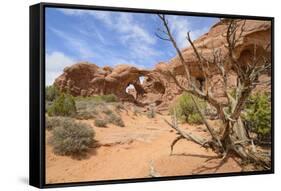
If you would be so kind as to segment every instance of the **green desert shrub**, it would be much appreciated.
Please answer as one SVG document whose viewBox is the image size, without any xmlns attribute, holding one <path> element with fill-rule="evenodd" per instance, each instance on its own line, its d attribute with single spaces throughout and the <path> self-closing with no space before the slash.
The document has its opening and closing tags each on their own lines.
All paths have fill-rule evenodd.
<svg viewBox="0 0 281 191">
<path fill-rule="evenodd" d="M 188 121 L 189 119 L 189 123 L 194 124 L 202 124 L 203 122 L 202 118 L 201 117 L 198 113 L 195 113 L 190 115 Z"/>
<path fill-rule="evenodd" d="M 53 147 L 55 153 L 63 155 L 66 155 L 81 154 L 85 152 L 91 147 L 94 142 L 94 136 L 95 134 L 92 128 L 86 124 L 80 123 L 70 118 L 63 118 L 63 119 L 60 123 L 60 125 L 54 128 L 53 131 L 52 136 L 50 139 L 50 143 Z"/>
<path fill-rule="evenodd" d="M 267 93 L 258 93 L 250 96 L 246 104 L 246 107 L 245 112 L 243 116 L 244 121 L 249 130 L 253 132 L 257 133 L 259 139 L 263 140 L 265 139 L 269 139 L 271 134 L 271 98 L 269 94 Z"/>
<path fill-rule="evenodd" d="M 53 101 L 58 97 L 62 94 L 61 93 L 58 88 L 54 85 L 50 85 L 52 86 L 47 86 L 45 89 L 45 99 L 48 101 Z"/>
<path fill-rule="evenodd" d="M 74 116 L 72 115 L 76 114 L 76 107 L 74 99 L 71 95 L 66 94 L 62 94 L 57 98 L 55 99 L 53 103 L 48 109 L 48 111 L 47 111 L 50 116 Z"/>
<path fill-rule="evenodd" d="M 106 120 L 102 119 L 95 119 L 94 125 L 97 127 L 106 127 L 106 126 L 108 122 Z"/>
<path fill-rule="evenodd" d="M 111 113 L 108 117 L 108 122 L 120 127 L 124 127 L 125 126 L 124 122 L 121 117 L 113 113 Z"/>
<path fill-rule="evenodd" d="M 175 112 L 177 116 L 181 121 L 189 123 L 201 124 L 202 122 L 202 120 L 191 97 L 191 95 L 187 93 L 183 93 L 176 101 L 174 105 L 170 108 L 170 114 L 174 114 L 174 112 Z M 205 111 L 207 107 L 207 103 L 204 101 L 194 96 L 193 96 L 198 105 L 201 110 L 201 111 L 205 112 Z"/>
</svg>

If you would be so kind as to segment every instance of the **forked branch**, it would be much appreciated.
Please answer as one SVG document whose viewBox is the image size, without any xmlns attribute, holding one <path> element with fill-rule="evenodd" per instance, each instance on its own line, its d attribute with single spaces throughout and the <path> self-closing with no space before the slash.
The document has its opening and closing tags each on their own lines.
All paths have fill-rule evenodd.
<svg viewBox="0 0 281 191">
<path fill-rule="evenodd" d="M 234 151 L 242 160 L 247 160 L 260 165 L 265 169 L 270 167 L 270 161 L 261 157 L 257 153 L 253 153 L 249 148 L 254 147 L 249 143 L 249 139 L 244 139 L 238 134 L 243 132 L 244 126 L 241 119 L 241 113 L 245 106 L 245 102 L 249 97 L 252 91 L 259 82 L 258 80 L 260 75 L 271 67 L 271 60 L 266 57 L 257 55 L 257 50 L 256 45 L 253 51 L 253 55 L 249 61 L 245 63 L 239 63 L 240 61 L 235 54 L 235 50 L 238 44 L 243 40 L 245 33 L 246 20 L 229 19 L 225 19 L 220 22 L 226 25 L 226 32 L 223 36 L 225 37 L 227 54 L 222 56 L 222 49 L 214 49 L 210 58 L 206 59 L 193 42 L 190 37 L 190 32 L 187 33 L 187 39 L 190 44 L 198 62 L 200 68 L 203 73 L 206 82 L 205 85 L 205 90 L 200 90 L 191 75 L 190 65 L 185 60 L 169 28 L 168 22 L 165 15 L 158 15 L 162 22 L 164 27 L 162 31 L 163 36 L 156 36 L 160 39 L 170 41 L 176 50 L 180 61 L 184 68 L 184 69 L 188 83 L 186 85 L 182 85 L 178 80 L 175 74 L 170 71 L 165 71 L 174 81 L 177 86 L 182 90 L 190 94 L 196 108 L 212 139 L 210 140 L 206 140 L 188 131 L 184 131 L 178 127 L 177 123 L 170 123 L 164 119 L 167 124 L 172 128 L 176 130 L 178 135 L 172 143 L 171 146 L 171 154 L 175 145 L 179 140 L 184 139 L 192 141 L 203 147 L 208 148 L 210 147 L 220 155 L 225 157 L 230 151 Z M 204 115 L 193 96 L 203 99 L 211 105 L 216 108 L 218 117 L 223 123 L 223 133 L 222 138 L 218 136 Z M 218 69 L 218 71 L 223 83 L 223 90 L 228 101 L 227 103 L 222 103 L 215 99 L 209 89 L 210 89 L 208 81 L 210 80 L 209 67 L 210 63 Z M 231 95 L 228 91 L 227 69 L 232 69 L 237 76 L 237 85 L 235 95 Z"/>
</svg>

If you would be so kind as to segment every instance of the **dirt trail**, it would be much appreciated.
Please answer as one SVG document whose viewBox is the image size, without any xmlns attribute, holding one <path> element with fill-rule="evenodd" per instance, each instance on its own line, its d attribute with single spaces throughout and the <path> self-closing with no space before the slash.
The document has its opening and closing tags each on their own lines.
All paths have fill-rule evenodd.
<svg viewBox="0 0 281 191">
<path fill-rule="evenodd" d="M 152 166 L 156 173 L 162 176 L 169 176 L 213 173 L 220 172 L 234 172 L 241 171 L 240 166 L 230 157 L 225 164 L 220 165 L 220 159 L 213 159 L 206 162 L 211 157 L 216 155 L 212 151 L 208 151 L 189 141 L 181 140 L 174 148 L 173 155 L 170 155 L 170 145 L 177 134 L 164 122 L 163 118 L 169 119 L 169 116 L 165 116 L 157 115 L 156 118 L 150 119 L 143 115 L 135 116 L 131 114 L 122 113 L 122 117 L 126 125 L 125 127 L 119 127 L 109 124 L 107 128 L 100 128 L 94 127 L 94 120 L 82 121 L 90 124 L 94 129 L 96 133 L 95 139 L 98 141 L 99 147 L 91 149 L 88 155 L 80 160 L 66 156 L 59 156 L 54 154 L 50 145 L 46 146 L 46 183 L 93 181 L 98 180 L 121 179 L 139 178 L 150 177 Z M 205 134 L 203 128 L 185 125 L 182 127 L 203 135 Z M 47 140 L 51 133 L 47 131 Z"/>
</svg>

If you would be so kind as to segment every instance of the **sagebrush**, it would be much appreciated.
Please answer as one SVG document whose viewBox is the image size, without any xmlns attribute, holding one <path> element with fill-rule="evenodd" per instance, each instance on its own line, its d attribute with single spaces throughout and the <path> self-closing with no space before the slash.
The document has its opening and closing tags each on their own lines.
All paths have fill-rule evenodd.
<svg viewBox="0 0 281 191">
<path fill-rule="evenodd" d="M 53 147 L 55 153 L 63 155 L 66 155 L 81 154 L 85 152 L 93 145 L 94 141 L 94 135 L 95 135 L 94 131 L 89 125 L 82 123 L 77 122 L 74 120 L 70 118 L 61 118 L 60 124 L 53 129 L 52 137 L 50 139 L 50 143 Z"/>
<path fill-rule="evenodd" d="M 45 121 L 45 127 L 47 130 L 51 130 L 55 128 L 56 127 L 60 126 L 62 122 L 64 119 L 63 117 L 55 117 L 57 116 L 52 117 L 46 116 Z"/>
<path fill-rule="evenodd" d="M 121 117 L 113 113 L 110 113 L 108 116 L 108 122 L 120 127 L 124 127 L 125 126 L 124 122 Z"/>
<path fill-rule="evenodd" d="M 95 126 L 98 127 L 106 127 L 108 122 L 109 121 L 107 121 L 104 119 L 96 119 L 94 123 Z"/>
</svg>

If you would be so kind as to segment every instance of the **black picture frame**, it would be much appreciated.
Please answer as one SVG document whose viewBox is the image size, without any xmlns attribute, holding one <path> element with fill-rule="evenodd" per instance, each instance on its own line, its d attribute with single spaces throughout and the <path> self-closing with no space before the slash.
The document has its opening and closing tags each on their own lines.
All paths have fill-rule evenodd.
<svg viewBox="0 0 281 191">
<path fill-rule="evenodd" d="M 102 184 L 130 183 L 136 182 L 157 181 L 177 180 L 182 179 L 206 178 L 217 177 L 237 176 L 265 174 L 270 174 L 274 173 L 274 18 L 272 17 L 241 15 L 222 14 L 212 13 L 203 13 L 163 10 L 129 8 L 113 7 L 109 7 L 86 5 L 63 4 L 51 3 L 42 3 L 30 6 L 30 83 L 30 111 L 29 148 L 29 184 L 39 188 L 48 188 L 72 186 L 99 185 Z M 176 176 L 167 177 L 147 178 L 112 180 L 95 181 L 47 184 L 45 182 L 45 112 L 45 32 L 45 8 L 49 7 L 58 8 L 84 9 L 91 10 L 120 11 L 125 12 L 150 13 L 173 15 L 182 15 L 206 17 L 241 18 L 257 20 L 266 20 L 271 22 L 271 54 L 272 58 L 271 79 L 271 91 L 272 127 L 271 136 L 272 140 L 271 149 L 271 170 L 248 172 L 222 173 L 198 175 Z"/>
</svg>

